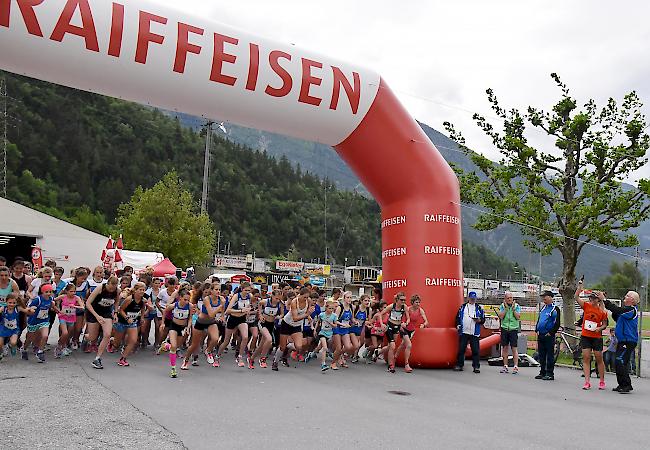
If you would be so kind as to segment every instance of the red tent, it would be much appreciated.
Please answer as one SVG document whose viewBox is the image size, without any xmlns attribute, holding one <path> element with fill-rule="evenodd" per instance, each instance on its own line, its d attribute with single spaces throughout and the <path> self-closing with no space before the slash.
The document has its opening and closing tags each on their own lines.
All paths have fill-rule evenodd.
<svg viewBox="0 0 650 450">
<path fill-rule="evenodd" d="M 167 275 L 174 275 L 176 272 L 176 267 L 167 257 L 160 262 L 153 266 L 154 271 L 153 276 L 157 277 L 161 277 Z"/>
</svg>

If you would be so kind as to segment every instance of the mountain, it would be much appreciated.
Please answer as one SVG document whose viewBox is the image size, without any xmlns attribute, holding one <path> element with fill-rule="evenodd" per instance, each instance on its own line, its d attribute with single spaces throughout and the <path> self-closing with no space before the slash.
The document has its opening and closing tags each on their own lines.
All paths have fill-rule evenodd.
<svg viewBox="0 0 650 450">
<path fill-rule="evenodd" d="M 354 189 L 367 195 L 367 191 L 360 186 L 357 178 L 331 147 L 236 125 L 225 123 L 222 130 L 215 126 L 216 131 L 231 140 L 250 148 L 266 151 L 270 155 L 278 157 L 285 156 L 294 166 L 323 178 L 327 178 L 341 189 Z M 522 245 L 522 236 L 517 227 L 505 224 L 492 231 L 482 232 L 475 230 L 472 226 L 480 212 L 465 206 L 462 212 L 464 240 L 484 246 L 494 252 L 512 261 L 516 261 L 530 272 L 536 274 L 540 273 L 540 266 L 544 279 L 553 280 L 560 276 L 562 269 L 561 255 L 555 250 L 551 256 L 541 258 Z M 612 249 L 597 245 L 585 247 L 576 270 L 580 274 L 584 273 L 588 280 L 597 280 L 608 274 L 612 261 L 630 260 L 624 254 L 633 256 L 636 249 Z M 421 127 L 448 163 L 456 165 L 466 171 L 471 171 L 477 169 L 471 161 L 452 140 L 428 125 L 420 123 Z M 177 118 L 184 126 L 199 129 L 205 124 L 204 120 L 186 114 L 164 111 L 165 113 Z M 646 221 L 635 230 L 640 240 L 640 249 L 650 248 L 650 221 Z"/>
<path fill-rule="evenodd" d="M 203 167 L 204 138 L 199 131 L 201 121 L 188 116 L 175 118 L 152 108 L 5 73 L 7 79 L 9 120 L 7 172 L 7 198 L 103 234 L 115 233 L 114 223 L 117 206 L 128 200 L 137 186 L 149 188 L 173 168 L 197 201 L 200 196 Z M 269 258 L 290 252 L 308 261 L 324 257 L 326 249 L 330 260 L 355 262 L 360 256 L 371 264 L 380 265 L 380 218 L 378 205 L 370 198 L 354 191 L 355 179 L 348 169 L 319 173 L 320 156 L 335 164 L 338 157 L 330 148 L 227 125 L 227 136 L 215 135 L 209 192 L 208 211 L 219 232 L 219 249 L 229 248 L 234 253 L 246 252 Z M 503 274 L 513 274 L 513 263 L 478 245 L 466 243 L 466 271 L 484 271 L 494 268 Z M 282 150 L 303 156 L 292 165 Z M 258 151 L 247 148 L 246 142 L 258 144 Z"/>
</svg>

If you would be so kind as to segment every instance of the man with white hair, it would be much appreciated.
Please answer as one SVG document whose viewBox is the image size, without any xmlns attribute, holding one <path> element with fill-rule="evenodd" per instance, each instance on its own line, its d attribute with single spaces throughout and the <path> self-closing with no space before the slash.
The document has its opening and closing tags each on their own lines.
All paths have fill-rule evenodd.
<svg viewBox="0 0 650 450">
<path fill-rule="evenodd" d="M 504 295 L 504 301 L 501 305 L 497 313 L 501 323 L 501 346 L 503 362 L 503 367 L 499 373 L 508 373 L 508 361 L 509 349 L 512 348 L 513 360 L 513 374 L 518 374 L 518 335 L 520 328 L 520 321 L 521 307 L 514 301 L 512 292 L 506 291 Z"/>
<path fill-rule="evenodd" d="M 638 317 L 639 313 L 637 308 L 640 298 L 638 293 L 634 291 L 628 291 L 623 300 L 623 306 L 618 306 L 606 299 L 603 292 L 596 293 L 600 299 L 604 301 L 605 307 L 612 312 L 612 317 L 616 321 L 615 334 L 618 341 L 616 352 L 615 365 L 618 386 L 612 389 L 622 394 L 628 394 L 633 390 L 629 373 L 629 364 L 630 358 L 638 342 Z"/>
</svg>

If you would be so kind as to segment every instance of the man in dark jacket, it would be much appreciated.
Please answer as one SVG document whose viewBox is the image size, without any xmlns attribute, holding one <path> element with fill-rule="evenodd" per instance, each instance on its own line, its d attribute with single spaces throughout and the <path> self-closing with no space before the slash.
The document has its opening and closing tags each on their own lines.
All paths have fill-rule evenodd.
<svg viewBox="0 0 650 450">
<path fill-rule="evenodd" d="M 606 299 L 604 293 L 600 292 L 597 293 L 600 299 L 604 301 L 605 307 L 612 312 L 612 317 L 616 321 L 615 334 L 618 341 L 616 352 L 615 365 L 618 386 L 612 389 L 622 394 L 628 394 L 633 390 L 629 373 L 629 366 L 630 358 L 638 342 L 638 317 L 639 313 L 637 307 L 640 298 L 638 293 L 634 291 L 629 291 L 625 296 L 623 300 L 623 306 L 618 306 Z"/>
<path fill-rule="evenodd" d="M 545 291 L 540 294 L 544 305 L 540 312 L 536 326 L 538 351 L 540 366 L 540 373 L 534 378 L 545 380 L 554 380 L 554 366 L 555 362 L 554 353 L 555 337 L 560 325 L 560 311 L 558 307 L 553 304 L 553 293 L 550 291 Z"/>
<path fill-rule="evenodd" d="M 472 364 L 474 373 L 480 373 L 480 360 L 479 347 L 480 327 L 485 321 L 485 315 L 484 311 L 480 305 L 476 303 L 477 295 L 475 291 L 470 291 L 468 295 L 468 301 L 460 307 L 456 317 L 456 324 L 459 335 L 459 348 L 457 358 L 457 364 L 454 368 L 455 371 L 462 371 L 464 365 L 466 348 L 469 341 L 472 354 Z"/>
</svg>

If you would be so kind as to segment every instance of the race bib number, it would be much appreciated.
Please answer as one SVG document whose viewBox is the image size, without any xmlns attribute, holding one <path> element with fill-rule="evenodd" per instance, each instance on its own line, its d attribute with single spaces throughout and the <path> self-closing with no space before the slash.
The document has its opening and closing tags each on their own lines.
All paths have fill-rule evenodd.
<svg viewBox="0 0 650 450">
<path fill-rule="evenodd" d="M 98 304 L 103 307 L 108 307 L 113 305 L 115 301 L 114 299 L 108 298 L 101 298 L 101 299 Z"/>
<path fill-rule="evenodd" d="M 584 323 L 584 328 L 589 331 L 595 331 L 598 326 L 597 323 L 589 320 L 585 320 Z"/>
<path fill-rule="evenodd" d="M 183 320 L 188 319 L 189 315 L 189 310 L 174 309 L 173 313 L 173 317 L 178 320 Z"/>
<path fill-rule="evenodd" d="M 243 309 L 249 306 L 250 305 L 250 301 L 248 300 L 238 300 L 238 309 Z"/>
<path fill-rule="evenodd" d="M 321 329 L 328 331 L 332 329 L 332 323 L 327 321 L 323 321 Z"/>
<path fill-rule="evenodd" d="M 45 309 L 43 309 L 38 311 L 37 316 L 38 319 L 47 319 L 49 311 Z"/>
<path fill-rule="evenodd" d="M 17 328 L 17 320 L 9 320 L 5 319 L 4 322 L 4 326 L 7 330 L 8 329 L 12 330 Z"/>
<path fill-rule="evenodd" d="M 63 309 L 62 307 L 61 313 L 64 315 L 70 316 L 71 315 L 75 315 L 76 313 L 76 312 L 75 308 L 71 307 L 64 307 Z"/>
<path fill-rule="evenodd" d="M 127 312 L 127 317 L 132 320 L 137 320 L 140 316 L 140 311 L 136 312 Z"/>
</svg>

